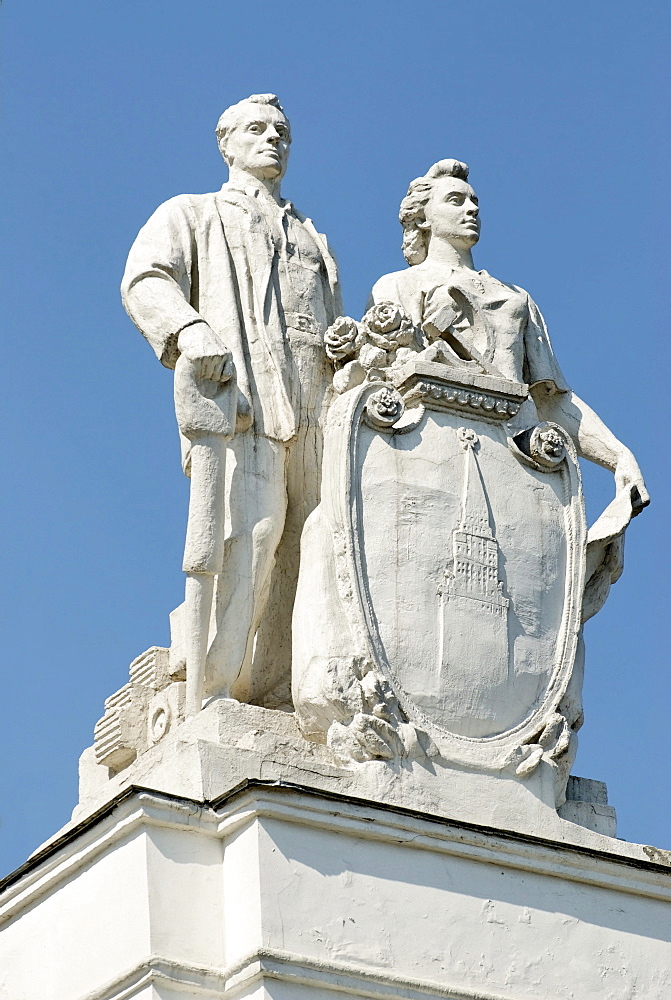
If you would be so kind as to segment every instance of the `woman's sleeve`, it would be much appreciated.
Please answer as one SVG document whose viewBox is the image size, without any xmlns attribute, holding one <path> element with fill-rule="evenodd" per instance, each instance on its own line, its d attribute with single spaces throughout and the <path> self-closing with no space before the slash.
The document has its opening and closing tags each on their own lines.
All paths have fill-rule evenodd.
<svg viewBox="0 0 671 1000">
<path fill-rule="evenodd" d="M 548 393 L 569 392 L 570 390 L 557 361 L 550 342 L 545 322 L 535 302 L 527 294 L 528 306 L 528 319 L 524 337 L 525 346 L 524 367 L 523 373 L 525 381 L 531 386 L 543 383 Z"/>
</svg>

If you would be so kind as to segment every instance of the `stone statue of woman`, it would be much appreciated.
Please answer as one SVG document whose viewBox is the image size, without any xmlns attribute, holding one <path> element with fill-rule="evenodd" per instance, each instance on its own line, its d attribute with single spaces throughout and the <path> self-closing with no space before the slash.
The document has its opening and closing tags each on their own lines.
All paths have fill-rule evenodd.
<svg viewBox="0 0 671 1000">
<path fill-rule="evenodd" d="M 372 305 L 360 322 L 341 316 L 325 333 L 326 350 L 335 367 L 334 386 L 339 395 L 328 411 L 321 505 L 308 519 L 301 543 L 301 572 L 294 614 L 293 694 L 299 724 L 307 738 L 326 742 L 343 758 L 395 757 L 414 753 L 405 720 L 425 726 L 448 759 L 479 767 L 515 767 L 523 779 L 544 759 L 556 775 L 556 803 L 561 806 L 580 724 L 583 653 L 580 625 L 599 610 L 622 570 L 623 538 L 628 522 L 650 502 L 635 456 L 570 389 L 555 359 L 542 316 L 526 291 L 475 269 L 471 253 L 480 233 L 478 202 L 464 163 L 446 158 L 411 183 L 399 210 L 407 269 L 382 276 L 372 290 Z M 615 476 L 616 498 L 587 533 L 577 460 L 579 456 L 606 468 Z"/>
<path fill-rule="evenodd" d="M 435 163 L 424 176 L 412 181 L 398 213 L 403 229 L 403 252 L 410 268 L 382 276 L 372 289 L 373 302 L 396 301 L 430 339 L 458 337 L 459 344 L 469 343 L 503 377 L 528 384 L 540 418 L 561 424 L 573 438 L 580 456 L 614 472 L 618 493 L 627 493 L 634 515 L 650 502 L 638 464 L 630 450 L 616 438 L 591 408 L 569 389 L 553 354 L 543 317 L 526 291 L 474 268 L 471 249 L 479 241 L 480 227 L 478 199 L 468 180 L 468 165 L 450 158 Z"/>
<path fill-rule="evenodd" d="M 475 270 L 471 250 L 480 238 L 479 200 L 468 180 L 469 166 L 451 158 L 434 163 L 425 175 L 412 181 L 400 208 L 399 218 L 403 228 L 403 253 L 410 267 L 380 277 L 372 291 L 373 303 L 396 302 L 430 341 L 440 343 L 441 350 L 479 359 L 489 371 L 530 386 L 530 398 L 520 419 L 533 422 L 529 408 L 535 406 L 538 419 L 557 423 L 567 431 L 575 443 L 579 456 L 613 472 L 617 497 L 590 532 L 583 619 L 593 616 L 605 602 L 610 585 L 622 574 L 623 528 L 651 501 L 634 454 L 611 432 L 597 414 L 570 389 L 556 361 L 540 310 L 525 290 L 492 277 L 486 270 Z"/>
</svg>

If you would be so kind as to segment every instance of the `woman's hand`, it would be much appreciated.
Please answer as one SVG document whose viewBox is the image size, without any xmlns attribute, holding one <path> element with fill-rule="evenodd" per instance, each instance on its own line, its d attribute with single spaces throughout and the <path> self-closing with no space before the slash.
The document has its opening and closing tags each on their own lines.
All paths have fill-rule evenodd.
<svg viewBox="0 0 671 1000">
<path fill-rule="evenodd" d="M 422 317 L 422 328 L 432 342 L 445 333 L 462 314 L 458 305 L 452 297 L 447 285 L 440 285 L 428 291 L 424 298 Z"/>
<path fill-rule="evenodd" d="M 641 471 L 632 453 L 626 449 L 618 460 L 614 473 L 617 492 L 628 491 L 632 507 L 632 516 L 636 516 L 645 507 L 649 505 L 650 499 Z"/>
</svg>

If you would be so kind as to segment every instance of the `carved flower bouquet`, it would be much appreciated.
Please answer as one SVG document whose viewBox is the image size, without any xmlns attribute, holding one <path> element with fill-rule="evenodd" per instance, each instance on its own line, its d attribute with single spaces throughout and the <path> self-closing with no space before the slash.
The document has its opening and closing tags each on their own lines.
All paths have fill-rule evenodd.
<svg viewBox="0 0 671 1000">
<path fill-rule="evenodd" d="M 335 364 L 334 386 L 338 392 L 342 393 L 368 379 L 386 379 L 388 369 L 403 363 L 410 357 L 422 349 L 420 337 L 412 322 L 399 306 L 391 302 L 381 302 L 371 307 L 359 322 L 349 317 L 339 317 L 326 331 L 324 340 L 327 356 Z"/>
</svg>

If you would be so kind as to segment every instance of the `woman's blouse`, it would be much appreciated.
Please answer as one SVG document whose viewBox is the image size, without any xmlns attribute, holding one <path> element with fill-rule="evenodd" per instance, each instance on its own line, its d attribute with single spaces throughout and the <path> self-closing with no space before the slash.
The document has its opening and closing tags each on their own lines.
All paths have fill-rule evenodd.
<svg viewBox="0 0 671 1000">
<path fill-rule="evenodd" d="M 400 305 L 416 326 L 421 327 L 437 295 L 455 301 L 457 317 L 451 327 L 503 376 L 514 381 L 527 383 L 532 386 L 542 383 L 548 392 L 566 392 L 568 387 L 554 355 L 543 319 L 537 307 L 526 291 L 516 286 L 499 281 L 484 270 L 476 271 L 465 268 L 448 269 L 425 263 L 383 276 L 373 287 L 372 302 L 392 301 Z"/>
</svg>

